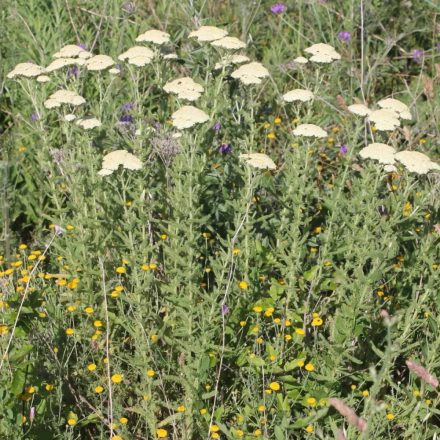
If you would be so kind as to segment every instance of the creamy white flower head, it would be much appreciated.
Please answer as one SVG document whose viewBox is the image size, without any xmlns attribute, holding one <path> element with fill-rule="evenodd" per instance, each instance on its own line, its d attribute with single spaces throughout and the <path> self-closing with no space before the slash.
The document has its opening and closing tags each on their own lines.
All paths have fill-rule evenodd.
<svg viewBox="0 0 440 440">
<path fill-rule="evenodd" d="M 248 154 L 240 154 L 238 159 L 245 161 L 249 166 L 260 169 L 264 169 L 275 170 L 276 166 L 271 158 L 265 154 L 261 153 L 252 153 Z"/>
<path fill-rule="evenodd" d="M 77 65 L 84 65 L 86 61 L 78 58 L 57 58 L 46 67 L 46 71 L 48 72 L 52 72 L 60 69 L 66 66 Z"/>
<path fill-rule="evenodd" d="M 178 129 L 182 129 L 191 127 L 196 124 L 205 122 L 209 120 L 209 116 L 204 112 L 196 107 L 190 106 L 184 106 L 172 114 L 173 125 Z"/>
<path fill-rule="evenodd" d="M 348 110 L 352 113 L 361 116 L 367 116 L 372 112 L 368 107 L 363 104 L 353 104 L 349 106 L 348 105 Z"/>
<path fill-rule="evenodd" d="M 59 107 L 63 104 L 68 104 L 73 106 L 77 106 L 85 103 L 87 101 L 76 92 L 62 89 L 49 96 L 49 98 L 44 102 L 44 106 L 49 109 Z"/>
<path fill-rule="evenodd" d="M 87 51 L 81 47 L 77 45 L 69 44 L 60 49 L 59 51 L 54 54 L 53 53 L 53 58 L 72 58 L 79 57 L 80 54 Z"/>
<path fill-rule="evenodd" d="M 298 64 L 306 64 L 308 63 L 308 59 L 302 56 L 298 56 L 300 57 L 296 57 L 293 61 Z"/>
<path fill-rule="evenodd" d="M 49 82 L 50 80 L 49 76 L 45 75 L 41 75 L 36 78 L 37 82 L 44 83 Z"/>
<path fill-rule="evenodd" d="M 228 55 L 224 57 L 218 62 L 215 65 L 214 69 L 217 70 L 224 68 L 222 67 L 227 67 L 231 65 L 240 64 L 250 61 L 250 60 L 247 56 L 238 54 L 239 55 Z"/>
<path fill-rule="evenodd" d="M 284 94 L 283 97 L 284 101 L 288 102 L 299 101 L 306 102 L 311 100 L 314 98 L 314 94 L 311 91 L 303 89 L 294 89 Z"/>
<path fill-rule="evenodd" d="M 142 163 L 137 157 L 125 150 L 117 150 L 107 154 L 103 157 L 102 168 L 98 173 L 99 175 L 104 176 L 110 175 L 122 165 L 123 168 L 131 170 L 138 170 L 142 168 Z"/>
<path fill-rule="evenodd" d="M 165 54 L 163 57 L 164 59 L 169 60 L 173 60 L 178 59 L 178 55 L 174 53 L 168 53 L 170 54 Z"/>
<path fill-rule="evenodd" d="M 67 114 L 66 116 L 65 114 L 64 120 L 68 122 L 71 122 L 75 120 L 76 118 L 77 117 L 73 114 Z"/>
<path fill-rule="evenodd" d="M 212 46 L 219 47 L 230 50 L 235 50 L 242 49 L 246 47 L 246 45 L 247 44 L 235 37 L 233 37 L 227 36 L 220 39 L 216 40 L 212 42 L 211 43 Z"/>
<path fill-rule="evenodd" d="M 109 56 L 105 55 L 96 55 L 86 60 L 85 65 L 89 71 L 100 71 L 105 70 L 111 67 L 115 64 L 114 60 Z"/>
<path fill-rule="evenodd" d="M 381 108 L 393 111 L 398 114 L 398 116 L 402 119 L 411 120 L 412 116 L 409 109 L 407 105 L 400 101 L 396 99 L 391 98 L 387 98 L 379 101 L 378 104 Z"/>
<path fill-rule="evenodd" d="M 87 130 L 99 127 L 103 124 L 97 119 L 93 117 L 84 117 L 76 120 L 75 124 Z"/>
<path fill-rule="evenodd" d="M 327 132 L 318 126 L 313 124 L 300 124 L 293 130 L 293 134 L 297 136 L 312 137 L 322 138 L 327 137 Z"/>
<path fill-rule="evenodd" d="M 389 172 L 393 172 L 397 171 L 397 168 L 393 165 L 389 165 L 389 164 L 384 166 L 384 171 Z"/>
<path fill-rule="evenodd" d="M 172 138 L 177 139 L 181 137 L 182 137 L 182 133 L 181 132 L 177 132 L 172 134 Z"/>
<path fill-rule="evenodd" d="M 393 111 L 384 109 L 376 110 L 370 112 L 368 116 L 368 120 L 374 123 L 377 130 L 384 131 L 392 131 L 396 128 L 400 126 L 400 122 L 398 118 L 398 114 Z"/>
<path fill-rule="evenodd" d="M 432 161 L 429 157 L 422 153 L 414 151 L 405 150 L 395 154 L 395 159 L 402 163 L 406 167 L 408 171 L 417 173 L 418 174 L 426 174 L 432 170 L 440 170 L 440 165 Z"/>
<path fill-rule="evenodd" d="M 327 44 L 321 43 L 317 43 L 319 44 L 315 44 L 304 50 L 305 52 L 313 55 L 309 60 L 320 63 L 329 63 L 333 61 L 333 60 L 337 60 L 341 59 L 340 54 L 331 46 Z"/>
<path fill-rule="evenodd" d="M 23 76 L 29 78 L 37 77 L 45 73 L 45 68 L 33 63 L 27 62 L 25 63 L 20 63 L 16 65 L 12 71 L 7 74 L 7 78 L 12 79 L 18 76 Z"/>
<path fill-rule="evenodd" d="M 135 41 L 138 42 L 149 42 L 160 45 L 171 42 L 170 41 L 170 36 L 171 35 L 166 32 L 154 29 L 151 29 L 138 36 Z"/>
<path fill-rule="evenodd" d="M 135 46 L 118 56 L 118 59 L 122 61 L 127 60 L 128 63 L 140 67 L 142 67 L 150 63 L 154 56 L 154 52 L 150 49 L 146 47 L 140 46 Z"/>
<path fill-rule="evenodd" d="M 364 159 L 371 159 L 379 161 L 379 163 L 391 165 L 395 163 L 394 155 L 396 150 L 392 147 L 382 143 L 372 143 L 360 150 L 359 155 Z"/>
<path fill-rule="evenodd" d="M 228 31 L 212 26 L 202 26 L 197 30 L 190 33 L 188 37 L 191 38 L 196 38 L 200 42 L 209 42 L 217 40 L 222 38 L 228 35 Z"/>
<path fill-rule="evenodd" d="M 195 82 L 189 77 L 185 77 L 176 79 L 165 84 L 163 88 L 165 92 L 177 94 L 180 99 L 185 99 L 190 101 L 194 101 L 198 99 L 204 90 L 203 86 Z"/>
<path fill-rule="evenodd" d="M 85 50 L 83 50 L 83 51 L 79 53 L 78 58 L 84 60 L 91 58 L 93 55 L 92 53 Z"/>
<path fill-rule="evenodd" d="M 117 75 L 121 74 L 121 70 L 119 68 L 115 67 L 110 69 L 109 68 L 109 73 L 113 75 Z"/>
<path fill-rule="evenodd" d="M 234 78 L 239 79 L 244 85 L 253 84 L 260 84 L 262 78 L 269 76 L 269 72 L 261 63 L 255 62 L 250 62 L 252 63 L 245 64 L 241 66 L 230 75 Z"/>
</svg>

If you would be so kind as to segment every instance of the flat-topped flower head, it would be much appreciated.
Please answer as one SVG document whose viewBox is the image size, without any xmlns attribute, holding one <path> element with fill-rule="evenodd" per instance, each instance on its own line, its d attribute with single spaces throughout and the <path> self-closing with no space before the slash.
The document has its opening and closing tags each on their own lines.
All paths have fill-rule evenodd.
<svg viewBox="0 0 440 440">
<path fill-rule="evenodd" d="M 242 49 L 246 47 L 246 45 L 247 44 L 235 37 L 233 37 L 227 36 L 220 39 L 216 40 L 212 42 L 211 43 L 212 46 L 219 47 L 230 50 L 235 50 Z"/>
<path fill-rule="evenodd" d="M 228 35 L 228 31 L 212 26 L 202 26 L 197 30 L 191 32 L 188 37 L 191 38 L 196 38 L 200 42 L 209 42 L 213 41 L 218 40 Z"/>
<path fill-rule="evenodd" d="M 312 137 L 323 138 L 327 137 L 327 132 L 318 126 L 313 124 L 300 124 L 302 125 L 298 125 L 293 131 L 293 134 L 297 136 Z"/>
<path fill-rule="evenodd" d="M 18 76 L 21 76 L 29 78 L 33 78 L 43 74 L 46 72 L 45 68 L 29 62 L 21 63 L 16 65 L 12 71 L 7 74 L 7 78 L 12 79 Z"/>
<path fill-rule="evenodd" d="M 244 85 L 255 84 L 260 84 L 262 80 L 261 79 L 269 76 L 269 72 L 261 63 L 255 62 L 250 62 L 252 63 L 245 64 L 241 66 L 230 75 L 234 78 L 239 79 Z"/>
<path fill-rule="evenodd" d="M 380 163 L 386 165 L 391 165 L 395 163 L 394 155 L 396 150 L 392 147 L 382 143 L 372 143 L 364 147 L 361 151 L 360 149 L 359 155 L 364 159 L 371 159 L 376 160 Z"/>
<path fill-rule="evenodd" d="M 308 59 L 302 56 L 298 56 L 300 57 L 296 57 L 293 61 L 294 63 L 301 64 L 306 64 L 308 63 Z"/>
<path fill-rule="evenodd" d="M 121 166 L 126 169 L 131 170 L 140 170 L 143 166 L 141 161 L 134 155 L 125 150 L 117 150 L 107 154 L 103 157 L 102 168 L 97 174 L 101 176 L 106 176 L 111 174 Z"/>
<path fill-rule="evenodd" d="M 377 103 L 382 109 L 390 110 L 398 114 L 398 117 L 402 119 L 411 120 L 412 116 L 409 109 L 407 105 L 400 101 L 396 99 L 390 98 L 385 99 L 381 100 Z"/>
<path fill-rule="evenodd" d="M 184 77 L 176 79 L 165 84 L 163 88 L 167 93 L 172 93 L 177 94 L 180 99 L 185 99 L 190 101 L 194 101 L 198 99 L 204 90 L 203 86 L 195 82 L 189 77 Z"/>
<path fill-rule="evenodd" d="M 292 102 L 297 101 L 306 102 L 311 100 L 314 98 L 314 94 L 311 91 L 303 89 L 294 89 L 284 94 L 283 97 L 284 101 L 288 102 Z"/>
<path fill-rule="evenodd" d="M 340 60 L 341 58 L 340 54 L 331 46 L 327 44 L 323 43 L 315 44 L 304 50 L 307 53 L 312 54 L 312 56 L 309 60 L 320 63 L 330 63 L 335 60 Z"/>
<path fill-rule="evenodd" d="M 240 64 L 250 61 L 250 60 L 247 56 L 238 54 L 236 55 L 228 55 L 224 57 L 218 62 L 215 65 L 214 69 L 217 70 L 224 68 L 222 67 L 227 67 L 231 65 Z"/>
<path fill-rule="evenodd" d="M 46 83 L 50 81 L 50 77 L 46 75 L 41 75 L 36 78 L 37 82 L 42 83 Z"/>
<path fill-rule="evenodd" d="M 85 49 L 78 45 L 70 44 L 61 48 L 59 51 L 52 55 L 53 58 L 74 58 L 79 57 L 80 54 L 84 52 L 88 54 L 89 53 Z"/>
<path fill-rule="evenodd" d="M 406 167 L 408 171 L 417 173 L 418 174 L 426 174 L 430 171 L 436 170 L 440 172 L 440 165 L 432 161 L 429 157 L 422 153 L 414 151 L 405 150 L 395 154 L 395 159 L 401 163 Z"/>
<path fill-rule="evenodd" d="M 58 58 L 53 61 L 46 67 L 46 71 L 48 72 L 52 72 L 60 69 L 67 66 L 78 65 L 83 65 L 85 64 L 85 60 L 77 58 Z"/>
<path fill-rule="evenodd" d="M 265 154 L 261 153 L 251 153 L 247 154 L 240 154 L 239 159 L 244 161 L 248 165 L 254 168 L 263 169 L 275 170 L 276 166 L 271 158 Z"/>
<path fill-rule="evenodd" d="M 87 101 L 76 92 L 62 89 L 49 96 L 49 98 L 44 102 L 44 106 L 49 109 L 54 108 L 60 107 L 62 104 L 66 104 L 74 106 L 78 106 L 85 103 Z"/>
<path fill-rule="evenodd" d="M 138 42 L 148 42 L 159 45 L 165 44 L 170 42 L 170 36 L 171 35 L 166 32 L 154 29 L 151 29 L 138 36 L 135 41 Z"/>
<path fill-rule="evenodd" d="M 92 117 L 84 117 L 76 120 L 75 124 L 81 127 L 86 130 L 92 129 L 98 127 L 102 125 L 100 121 L 96 118 Z"/>
<path fill-rule="evenodd" d="M 372 112 L 368 107 L 363 104 L 353 104 L 349 106 L 348 105 L 348 110 L 352 113 L 361 116 L 367 116 Z"/>
<path fill-rule="evenodd" d="M 140 67 L 147 65 L 150 63 L 154 56 L 154 52 L 148 48 L 141 46 L 134 46 L 118 56 L 118 60 L 124 61 L 125 59 L 130 64 Z"/>
<path fill-rule="evenodd" d="M 85 64 L 86 68 L 90 71 L 100 71 L 105 70 L 111 67 L 115 64 L 114 60 L 109 56 L 105 55 L 96 55 L 86 60 Z"/>
<path fill-rule="evenodd" d="M 190 106 L 184 106 L 172 114 L 172 118 L 173 124 L 177 129 L 182 129 L 189 128 L 199 123 L 205 122 L 209 120 L 209 116 L 204 112 L 196 107 Z"/>
<path fill-rule="evenodd" d="M 375 110 L 370 112 L 368 116 L 368 120 L 374 123 L 377 130 L 382 131 L 392 131 L 401 125 L 397 113 L 391 110 L 381 109 L 379 110 Z"/>
<path fill-rule="evenodd" d="M 72 114 L 67 114 L 66 116 L 65 114 L 64 120 L 67 122 L 71 122 L 75 120 L 76 119 L 76 115 Z"/>
</svg>

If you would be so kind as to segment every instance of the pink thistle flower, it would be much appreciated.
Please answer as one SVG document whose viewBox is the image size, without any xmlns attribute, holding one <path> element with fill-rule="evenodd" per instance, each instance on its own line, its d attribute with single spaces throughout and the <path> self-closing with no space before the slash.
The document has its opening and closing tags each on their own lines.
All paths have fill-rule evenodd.
<svg viewBox="0 0 440 440">
<path fill-rule="evenodd" d="M 347 421 L 351 425 L 357 428 L 360 432 L 365 432 L 367 428 L 367 422 L 363 419 L 357 416 L 356 412 L 350 407 L 341 400 L 336 398 L 329 398 L 329 402 Z"/>
<path fill-rule="evenodd" d="M 439 381 L 426 370 L 425 368 L 418 364 L 410 360 L 407 360 L 406 363 L 408 369 L 418 376 L 421 380 L 430 385 L 434 388 L 437 388 L 439 385 Z"/>
</svg>

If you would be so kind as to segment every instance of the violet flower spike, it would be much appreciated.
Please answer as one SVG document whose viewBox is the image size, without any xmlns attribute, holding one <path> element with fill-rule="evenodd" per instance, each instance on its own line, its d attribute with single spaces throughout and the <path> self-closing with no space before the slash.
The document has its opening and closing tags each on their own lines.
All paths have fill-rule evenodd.
<svg viewBox="0 0 440 440">
<path fill-rule="evenodd" d="M 424 55 L 424 51 L 421 49 L 416 49 L 412 51 L 411 57 L 412 59 L 417 62 L 421 62 L 423 59 Z"/>
<path fill-rule="evenodd" d="M 287 7 L 282 3 L 276 3 L 270 7 L 271 11 L 271 12 L 275 14 L 280 14 L 286 11 L 287 9 Z"/>
<path fill-rule="evenodd" d="M 338 37 L 341 41 L 348 42 L 351 40 L 351 33 L 347 31 L 342 31 L 338 33 Z"/>
<path fill-rule="evenodd" d="M 217 121 L 213 126 L 213 131 L 214 129 L 217 133 L 221 128 L 221 122 Z"/>
<path fill-rule="evenodd" d="M 346 145 L 341 145 L 339 151 L 339 152 L 341 155 L 345 155 L 348 151 L 348 149 Z"/>
<path fill-rule="evenodd" d="M 227 154 L 231 153 L 231 145 L 226 143 L 222 143 L 219 147 L 218 150 L 220 154 Z"/>
<path fill-rule="evenodd" d="M 221 310 L 222 316 L 226 316 L 229 312 L 230 310 L 227 304 L 223 304 L 221 308 Z"/>
</svg>

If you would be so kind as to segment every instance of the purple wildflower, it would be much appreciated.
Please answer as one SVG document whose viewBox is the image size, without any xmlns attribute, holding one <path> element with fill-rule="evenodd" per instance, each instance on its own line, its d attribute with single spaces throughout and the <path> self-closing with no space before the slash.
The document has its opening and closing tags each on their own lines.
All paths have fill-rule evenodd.
<svg viewBox="0 0 440 440">
<path fill-rule="evenodd" d="M 287 7 L 282 3 L 276 3 L 270 7 L 271 11 L 271 12 L 275 14 L 280 14 L 286 11 L 287 9 Z"/>
<path fill-rule="evenodd" d="M 77 46 L 78 46 L 84 50 L 86 50 L 86 45 L 83 43 L 78 43 Z"/>
<path fill-rule="evenodd" d="M 135 2 L 126 2 L 126 3 L 122 5 L 122 9 L 125 13 L 130 14 L 134 13 L 136 11 L 136 7 L 134 3 Z"/>
<path fill-rule="evenodd" d="M 218 149 L 219 153 L 224 154 L 232 153 L 231 152 L 231 145 L 226 143 L 222 143 L 219 147 Z"/>
<path fill-rule="evenodd" d="M 411 57 L 412 59 L 417 62 L 421 62 L 424 56 L 424 51 L 421 49 L 416 49 L 412 51 Z"/>
<path fill-rule="evenodd" d="M 342 31 L 338 33 L 338 37 L 341 41 L 348 42 L 351 40 L 351 33 L 347 31 Z"/>
<path fill-rule="evenodd" d="M 230 310 L 227 304 L 223 304 L 221 308 L 221 310 L 222 316 L 226 316 L 229 312 Z"/>
<path fill-rule="evenodd" d="M 125 124 L 132 124 L 134 123 L 134 119 L 132 115 L 124 114 L 119 117 L 119 122 Z"/>
<path fill-rule="evenodd" d="M 348 149 L 346 145 L 341 145 L 339 151 L 339 152 L 341 155 L 345 155 L 348 151 Z"/>
<path fill-rule="evenodd" d="M 217 133 L 221 128 L 221 122 L 217 121 L 213 126 L 213 128 Z"/>
<path fill-rule="evenodd" d="M 129 102 L 125 103 L 121 106 L 121 111 L 125 113 L 126 113 L 132 110 L 134 106 L 133 103 Z"/>
<path fill-rule="evenodd" d="M 56 235 L 60 235 L 65 232 L 65 229 L 60 226 L 55 224 L 54 230 Z"/>
<path fill-rule="evenodd" d="M 70 66 L 67 73 L 68 78 L 75 77 L 73 78 L 77 78 L 79 75 L 79 70 L 78 66 Z"/>
<path fill-rule="evenodd" d="M 33 112 L 30 117 L 31 121 L 34 122 L 40 119 L 40 117 L 38 113 L 37 112 Z"/>
</svg>

